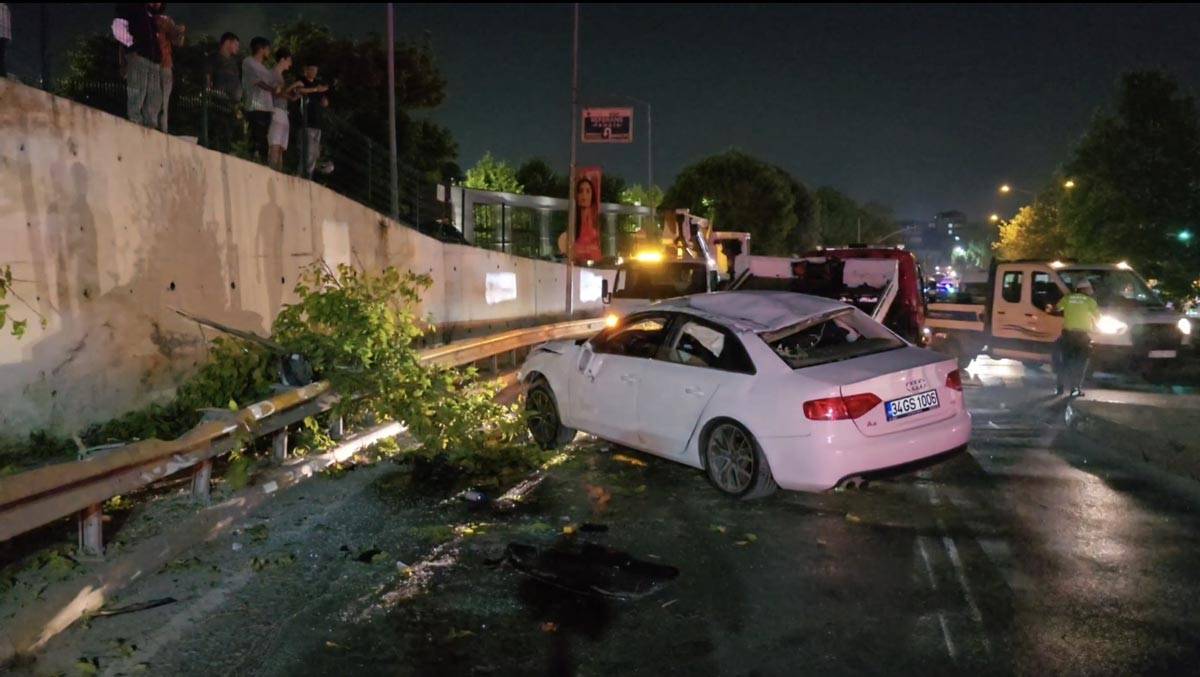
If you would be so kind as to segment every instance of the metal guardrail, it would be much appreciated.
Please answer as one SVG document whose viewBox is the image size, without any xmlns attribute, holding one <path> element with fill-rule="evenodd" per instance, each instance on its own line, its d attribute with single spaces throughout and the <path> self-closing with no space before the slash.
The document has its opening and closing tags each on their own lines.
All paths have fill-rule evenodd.
<svg viewBox="0 0 1200 677">
<path fill-rule="evenodd" d="M 197 502 L 208 502 L 213 458 L 230 451 L 248 439 L 274 434 L 274 456 L 281 461 L 287 454 L 287 427 L 332 407 L 338 398 L 325 381 L 286 391 L 215 420 L 204 421 L 176 440 L 166 441 L 154 439 L 133 443 L 87 459 L 42 467 L 0 479 L 0 542 L 78 512 L 80 519 L 80 539 L 83 550 L 94 555 L 102 554 L 101 503 L 109 498 L 149 485 L 186 469 L 193 468 L 192 493 Z M 511 352 L 515 359 L 516 351 L 548 341 L 580 336 L 603 329 L 603 319 L 569 321 L 512 331 L 421 350 L 421 361 L 444 366 L 463 366 Z"/>
</svg>

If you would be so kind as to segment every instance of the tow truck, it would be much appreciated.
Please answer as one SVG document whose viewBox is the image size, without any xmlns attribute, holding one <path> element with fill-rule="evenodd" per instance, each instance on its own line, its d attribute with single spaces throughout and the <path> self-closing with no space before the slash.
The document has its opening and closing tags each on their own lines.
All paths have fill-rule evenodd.
<svg viewBox="0 0 1200 677">
<path fill-rule="evenodd" d="M 925 327 L 925 296 L 922 289 L 923 276 L 915 256 L 901 246 L 853 244 L 844 246 L 822 248 L 794 257 L 744 256 L 737 259 L 731 289 L 752 290 L 784 290 L 836 299 L 855 306 L 915 345 L 925 345 L 928 337 Z"/>
<path fill-rule="evenodd" d="M 648 306 L 656 301 L 680 296 L 716 292 L 728 278 L 732 265 L 749 252 L 749 233 L 712 230 L 708 220 L 691 214 L 684 208 L 667 213 L 662 237 L 658 243 L 643 246 L 628 258 L 619 261 L 611 290 L 606 279 L 602 287 L 602 299 L 609 307 L 606 317 L 607 324 L 614 325 L 620 317 Z"/>
<path fill-rule="evenodd" d="M 1017 261 L 995 261 L 990 265 L 983 303 L 929 303 L 927 326 L 932 332 L 932 348 L 956 356 L 964 368 L 977 355 L 1018 360 L 1030 367 L 1052 362 L 1057 341 L 1062 331 L 1062 318 L 1054 313 L 1055 305 L 1083 279 L 1091 283 L 1102 315 L 1091 334 L 1094 367 L 1108 371 L 1148 371 L 1156 367 L 1169 367 L 1191 350 L 1192 321 L 1167 306 L 1142 277 L 1125 262 L 1092 264 L 1059 261 L 1025 260 Z"/>
</svg>

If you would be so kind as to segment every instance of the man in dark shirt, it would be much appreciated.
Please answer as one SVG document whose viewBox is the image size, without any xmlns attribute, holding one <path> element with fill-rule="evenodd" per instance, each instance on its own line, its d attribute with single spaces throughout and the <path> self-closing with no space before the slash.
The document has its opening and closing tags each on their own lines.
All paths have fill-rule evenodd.
<svg viewBox="0 0 1200 677">
<path fill-rule="evenodd" d="M 208 142 L 210 147 L 225 153 L 231 152 L 234 139 L 240 137 L 241 120 L 240 103 L 242 96 L 240 49 L 240 38 L 232 32 L 226 32 L 220 37 L 218 50 L 209 61 L 207 83 L 209 99 L 209 113 Z"/>
<path fill-rule="evenodd" d="M 304 175 L 310 179 L 320 155 L 321 138 L 324 127 L 324 110 L 329 104 L 328 92 L 330 88 L 318 79 L 318 66 L 310 64 L 304 67 L 299 87 L 296 91 L 300 94 L 300 117 L 302 125 L 302 134 L 301 139 L 304 162 Z"/>
<path fill-rule="evenodd" d="M 160 67 L 162 55 L 158 39 L 156 21 L 152 6 L 159 3 L 122 3 L 117 6 L 117 18 L 127 22 L 128 34 L 132 41 L 124 52 L 125 58 L 125 75 L 127 90 L 127 116 L 130 121 L 147 126 L 157 126 L 162 104 L 162 88 Z"/>
</svg>

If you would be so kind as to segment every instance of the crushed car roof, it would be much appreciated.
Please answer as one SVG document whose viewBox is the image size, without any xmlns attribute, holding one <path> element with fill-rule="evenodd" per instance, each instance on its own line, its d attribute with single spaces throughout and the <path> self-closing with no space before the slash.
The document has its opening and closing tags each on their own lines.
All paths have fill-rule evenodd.
<svg viewBox="0 0 1200 677">
<path fill-rule="evenodd" d="M 853 307 L 833 300 L 805 294 L 779 291 L 731 291 L 683 297 L 661 301 L 654 305 L 659 308 L 684 310 L 713 320 L 738 330 L 758 333 L 776 331 L 796 324 L 808 318 L 840 309 Z"/>
</svg>

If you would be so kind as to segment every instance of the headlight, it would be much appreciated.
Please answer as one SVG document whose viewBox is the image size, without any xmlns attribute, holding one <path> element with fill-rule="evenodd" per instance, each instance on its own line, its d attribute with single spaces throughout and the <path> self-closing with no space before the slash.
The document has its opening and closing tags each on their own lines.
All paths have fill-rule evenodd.
<svg viewBox="0 0 1200 677">
<path fill-rule="evenodd" d="M 1182 334 L 1186 336 L 1190 336 L 1192 328 L 1190 320 L 1186 318 L 1180 318 L 1177 323 L 1177 327 Z"/>
<path fill-rule="evenodd" d="M 619 322 L 619 316 L 614 313 L 608 313 L 605 317 L 605 323 L 606 327 L 611 328 L 616 327 Z"/>
<path fill-rule="evenodd" d="M 1128 329 L 1128 325 L 1124 322 L 1110 315 L 1102 315 L 1096 323 L 1096 330 L 1103 334 L 1114 335 L 1125 333 Z"/>
</svg>

